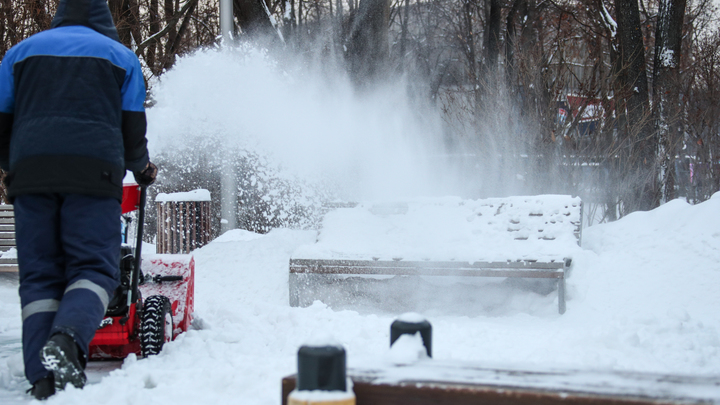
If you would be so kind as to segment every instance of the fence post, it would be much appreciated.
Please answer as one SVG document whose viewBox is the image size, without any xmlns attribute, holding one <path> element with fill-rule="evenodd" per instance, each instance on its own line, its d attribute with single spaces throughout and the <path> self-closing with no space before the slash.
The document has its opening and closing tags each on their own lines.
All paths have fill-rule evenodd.
<svg viewBox="0 0 720 405">
<path fill-rule="evenodd" d="M 205 245 L 210 241 L 211 233 L 211 217 L 210 213 L 211 197 L 209 190 L 199 189 L 188 192 L 170 193 L 159 193 L 155 199 L 157 210 L 157 234 L 156 249 L 157 253 L 175 254 L 180 253 L 189 253 L 193 250 Z"/>
</svg>

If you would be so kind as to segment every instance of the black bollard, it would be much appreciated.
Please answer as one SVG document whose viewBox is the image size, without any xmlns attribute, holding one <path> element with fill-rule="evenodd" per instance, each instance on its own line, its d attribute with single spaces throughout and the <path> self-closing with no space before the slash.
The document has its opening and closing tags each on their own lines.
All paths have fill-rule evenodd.
<svg viewBox="0 0 720 405">
<path fill-rule="evenodd" d="M 393 322 L 391 326 L 390 337 L 391 342 L 390 343 L 391 346 L 401 335 L 406 334 L 414 335 L 415 333 L 420 332 L 421 337 L 428 356 L 428 357 L 432 357 L 432 326 L 427 320 L 415 314 L 407 314 L 400 317 Z"/>
<path fill-rule="evenodd" d="M 327 391 L 346 391 L 346 352 L 342 346 L 301 346 L 298 352 L 298 365 L 297 390 L 304 391 L 320 390 Z"/>
</svg>

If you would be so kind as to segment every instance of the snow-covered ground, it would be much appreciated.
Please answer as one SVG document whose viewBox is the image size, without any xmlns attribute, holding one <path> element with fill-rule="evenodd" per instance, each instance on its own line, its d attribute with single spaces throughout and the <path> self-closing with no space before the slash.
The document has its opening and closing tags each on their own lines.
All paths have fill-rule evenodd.
<svg viewBox="0 0 720 405">
<path fill-rule="evenodd" d="M 652 372 L 709 376 L 720 374 L 720 319 L 717 315 L 720 296 L 720 192 L 710 200 L 695 207 L 677 199 L 650 212 L 638 212 L 611 224 L 595 225 L 585 230 L 583 251 L 576 256 L 572 275 L 568 280 L 568 310 L 563 316 L 556 314 L 556 294 L 541 295 L 521 290 L 510 292 L 505 308 L 491 316 L 471 307 L 459 314 L 457 306 L 446 312 L 439 307 L 428 316 L 433 325 L 434 360 L 472 361 L 499 367 L 561 368 Z M 347 350 L 349 367 L 363 367 L 388 363 L 389 326 L 396 314 L 386 308 L 355 310 L 330 308 L 319 301 L 307 308 L 291 308 L 288 304 L 287 278 L 289 257 L 297 247 L 315 241 L 315 232 L 278 229 L 262 236 L 239 230 L 231 231 L 196 252 L 196 328 L 169 344 L 159 356 L 146 359 L 129 358 L 122 363 L 94 363 L 89 367 L 90 383 L 84 390 L 68 389 L 47 402 L 54 404 L 100 403 L 109 404 L 147 403 L 162 404 L 216 403 L 279 404 L 281 378 L 294 372 L 297 350 L 302 343 L 320 334 L 332 334 Z M 32 401 L 25 393 L 19 342 L 21 324 L 16 282 L 6 276 L 0 282 L 0 403 L 21 404 Z"/>
</svg>

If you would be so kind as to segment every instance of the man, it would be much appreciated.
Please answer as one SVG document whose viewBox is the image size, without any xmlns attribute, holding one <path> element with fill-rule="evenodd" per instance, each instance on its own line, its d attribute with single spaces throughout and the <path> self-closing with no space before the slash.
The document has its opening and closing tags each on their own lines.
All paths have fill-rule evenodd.
<svg viewBox="0 0 720 405">
<path fill-rule="evenodd" d="M 146 125 L 144 108 L 145 90 L 141 67 L 136 56 L 121 44 L 105 0 L 61 0 L 50 29 L 32 36 L 9 50 L 0 64 L 0 165 L 7 173 L 8 197 L 14 202 L 23 325 L 23 347 L 26 377 L 32 385 L 31 394 L 39 399 L 47 398 L 68 383 L 81 388 L 86 382 L 84 371 L 89 345 L 119 282 L 120 220 L 123 177 L 126 169 L 133 171 L 138 182 L 147 186 L 153 182 L 158 169 L 149 161 L 145 135 Z"/>
</svg>

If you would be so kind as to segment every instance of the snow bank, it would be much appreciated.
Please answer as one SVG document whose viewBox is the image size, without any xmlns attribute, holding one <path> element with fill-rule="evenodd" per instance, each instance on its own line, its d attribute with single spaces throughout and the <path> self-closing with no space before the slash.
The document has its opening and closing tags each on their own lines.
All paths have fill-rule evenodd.
<svg viewBox="0 0 720 405">
<path fill-rule="evenodd" d="M 580 198 L 556 195 L 498 198 L 475 200 L 463 200 L 459 198 L 424 199 L 411 201 L 406 204 L 384 205 L 362 204 L 354 208 L 339 209 L 326 214 L 316 243 L 301 247 L 292 255 L 295 259 L 324 259 L 434 261 L 494 261 L 519 260 L 562 261 L 580 250 L 574 233 L 580 221 Z"/>
</svg>

